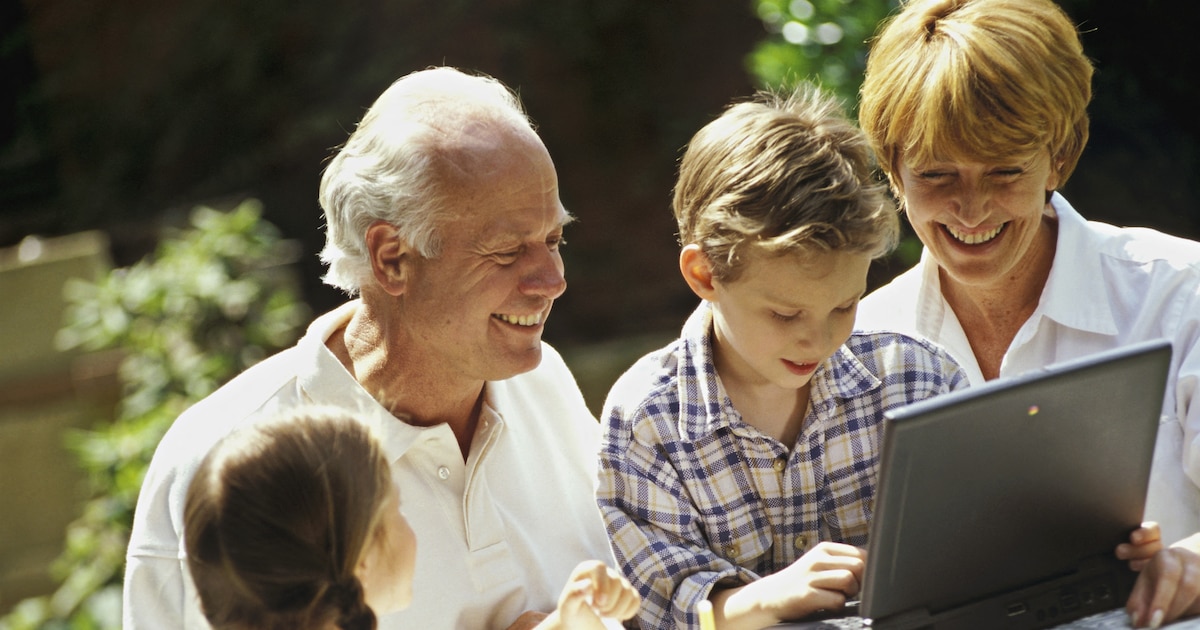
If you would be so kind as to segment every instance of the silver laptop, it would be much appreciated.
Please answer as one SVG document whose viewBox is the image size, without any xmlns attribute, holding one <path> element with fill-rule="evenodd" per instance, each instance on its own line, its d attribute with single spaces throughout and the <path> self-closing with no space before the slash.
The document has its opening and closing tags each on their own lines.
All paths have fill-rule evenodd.
<svg viewBox="0 0 1200 630">
<path fill-rule="evenodd" d="M 1171 354 L 1169 341 L 1151 341 L 1051 366 L 1019 377 L 1000 379 L 887 412 L 880 472 L 860 606 L 854 612 L 876 629 L 1026 629 L 1047 628 L 1123 606 L 1136 575 L 1112 553 L 1141 522 Z M 854 627 L 844 621 L 794 627 Z"/>
</svg>

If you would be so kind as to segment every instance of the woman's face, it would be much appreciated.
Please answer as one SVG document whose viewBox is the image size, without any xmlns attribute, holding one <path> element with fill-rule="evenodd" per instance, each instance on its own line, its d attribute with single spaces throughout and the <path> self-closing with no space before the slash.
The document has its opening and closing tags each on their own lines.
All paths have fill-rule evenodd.
<svg viewBox="0 0 1200 630">
<path fill-rule="evenodd" d="M 943 161 L 913 164 L 901 158 L 899 172 L 907 215 L 917 235 L 943 271 L 952 280 L 968 286 L 994 285 L 1019 275 L 1040 252 L 1035 249 L 1045 246 L 1046 240 L 1036 238 L 1046 227 L 1044 216 L 1048 193 L 1058 186 L 1058 173 L 1052 166 L 1048 151 L 1042 151 L 1027 158 L 1006 162 Z"/>
<path fill-rule="evenodd" d="M 393 488 L 385 503 L 382 516 L 376 530 L 372 535 L 359 567 L 358 576 L 362 583 L 366 602 L 378 616 L 406 608 L 411 602 L 417 542 L 414 533 L 400 510 L 398 489 Z"/>
</svg>

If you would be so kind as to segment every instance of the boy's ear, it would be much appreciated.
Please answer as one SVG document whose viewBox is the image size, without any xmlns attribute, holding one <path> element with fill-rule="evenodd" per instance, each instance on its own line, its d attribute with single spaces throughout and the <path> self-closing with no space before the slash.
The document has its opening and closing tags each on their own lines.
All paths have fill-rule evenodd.
<svg viewBox="0 0 1200 630">
<path fill-rule="evenodd" d="M 715 294 L 715 288 L 713 282 L 712 264 L 709 258 L 697 244 L 688 244 L 681 249 L 679 261 L 681 274 L 694 293 L 702 299 L 711 301 Z"/>
<path fill-rule="evenodd" d="M 372 223 L 368 228 L 365 235 L 365 243 L 374 278 L 381 289 L 392 296 L 399 296 L 405 291 L 409 265 L 416 252 L 409 245 L 406 239 L 401 236 L 397 227 L 385 221 L 379 220 Z"/>
</svg>

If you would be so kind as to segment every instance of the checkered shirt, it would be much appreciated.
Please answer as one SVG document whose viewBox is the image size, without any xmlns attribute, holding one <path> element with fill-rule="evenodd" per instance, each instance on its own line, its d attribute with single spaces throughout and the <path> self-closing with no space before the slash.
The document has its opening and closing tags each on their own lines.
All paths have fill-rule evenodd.
<svg viewBox="0 0 1200 630">
<path fill-rule="evenodd" d="M 792 449 L 744 422 L 726 395 L 715 372 L 711 342 L 711 305 L 704 301 L 686 322 L 679 340 L 642 358 L 616 382 L 604 406 L 605 432 L 601 449 L 597 498 L 619 566 L 644 598 L 638 621 L 643 629 L 699 627 L 694 605 L 707 597 L 713 585 L 737 586 L 786 568 L 821 540 L 865 547 L 875 492 L 884 411 L 968 385 L 965 375 L 947 353 L 932 343 L 896 333 L 856 333 L 814 372 L 811 382 L 811 409 Z"/>
</svg>

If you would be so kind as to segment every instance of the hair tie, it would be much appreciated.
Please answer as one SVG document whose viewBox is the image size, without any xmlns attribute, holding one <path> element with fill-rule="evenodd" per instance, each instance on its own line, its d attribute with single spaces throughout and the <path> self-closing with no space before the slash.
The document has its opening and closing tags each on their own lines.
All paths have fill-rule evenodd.
<svg viewBox="0 0 1200 630">
<path fill-rule="evenodd" d="M 343 630 L 374 630 L 376 626 L 376 618 L 372 610 L 366 604 L 361 582 L 356 576 L 352 576 L 336 581 L 330 586 L 330 598 L 338 609 L 337 626 Z"/>
</svg>

